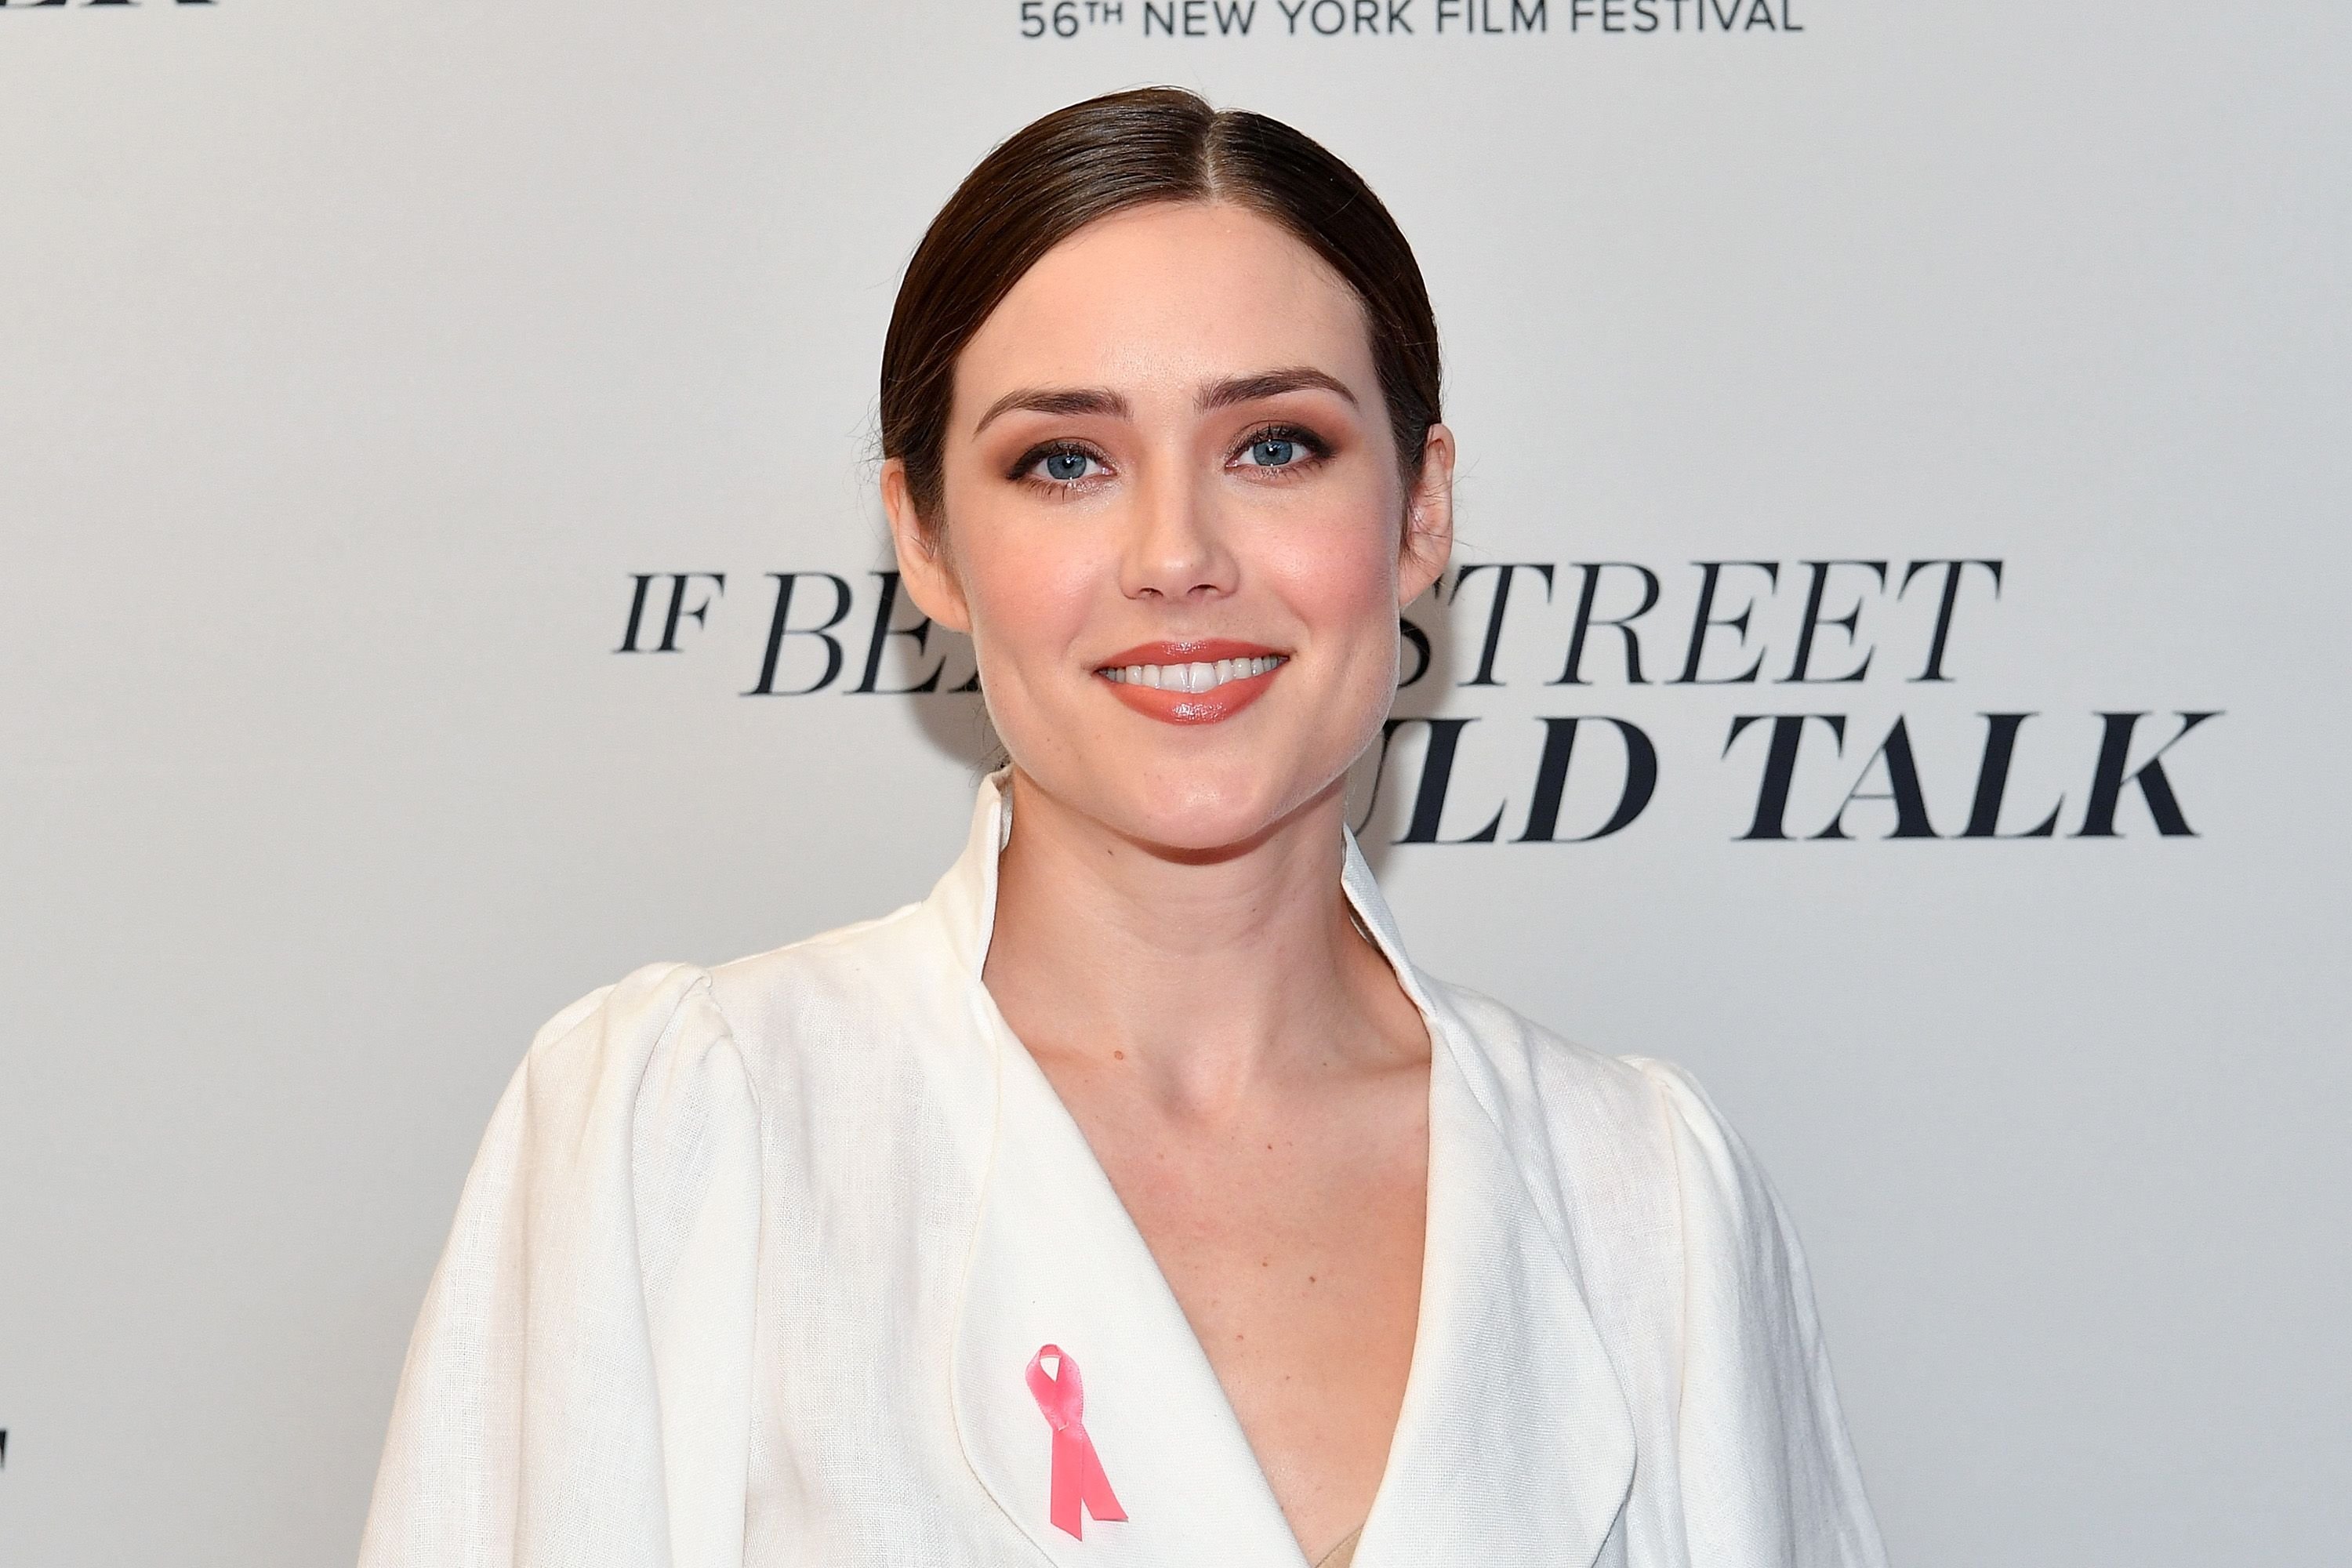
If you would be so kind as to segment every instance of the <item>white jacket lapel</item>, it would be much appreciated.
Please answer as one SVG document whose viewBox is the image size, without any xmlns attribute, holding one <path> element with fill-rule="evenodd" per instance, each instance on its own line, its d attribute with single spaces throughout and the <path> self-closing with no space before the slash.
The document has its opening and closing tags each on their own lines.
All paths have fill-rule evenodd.
<svg viewBox="0 0 2352 1568">
<path fill-rule="evenodd" d="M 1587 1568 L 1601 1551 L 1630 1489 L 1635 1451 L 1630 1414 L 1561 1239 L 1545 1221 L 1515 1160 L 1500 1110 L 1503 1089 L 1480 1042 L 1457 1013 L 1430 989 L 1404 955 L 1385 901 L 1350 839 L 1347 892 L 1432 1029 L 1431 1143 L 1426 1250 L 1418 1333 L 1404 1401 L 1383 1480 L 1357 1550 L 1355 1568 L 1410 1568 L 1438 1562 Z"/>
<path fill-rule="evenodd" d="M 956 1428 L 974 1473 L 1008 1516 L 1051 1562 L 1067 1565 L 1301 1563 L 1286 1524 L 1188 1321 L 1085 1139 L 1034 1060 L 1009 1030 L 978 978 L 992 914 L 1001 805 L 990 783 L 972 839 L 976 929 L 965 933 L 974 1022 L 994 1059 L 996 1095 L 990 1161 L 962 1294 L 950 1371 Z M 1081 1519 L 1082 1539 L 1055 1527 L 1049 1516 L 1055 1432 L 1027 1382 L 1028 1364 L 1046 1344 L 1057 1347 L 1083 1371 L 1083 1424 L 1126 1520 Z"/>
<path fill-rule="evenodd" d="M 1077 1126 L 981 984 L 1006 817 L 998 782 L 983 784 L 970 847 L 932 897 L 965 973 L 974 1026 L 993 1061 L 991 1153 L 959 1311 L 950 1370 L 956 1429 L 973 1471 L 1002 1509 L 1051 1562 L 1061 1564 L 1302 1564 L 1304 1561 L 1189 1321 Z M 1602 1549 L 1630 1488 L 1634 1458 L 1632 1421 L 1566 1248 L 1537 1206 L 1503 1130 L 1503 1087 L 1475 1035 L 1412 967 L 1370 870 L 1349 837 L 1345 890 L 1431 1028 L 1429 1225 L 1419 1326 L 1406 1394 L 1385 1474 L 1357 1551 L 1356 1568 L 1415 1568 L 1442 1561 L 1589 1568 Z M 1126 1521 L 1083 1520 L 1081 1539 L 1049 1520 L 1054 1432 L 1025 1381 L 1029 1363 L 1045 1344 L 1057 1345 L 1083 1369 L 1085 1426 Z"/>
<path fill-rule="evenodd" d="M 1235 1417 L 1180 1306 L 1076 1126 L 1027 1053 L 1008 1037 L 1001 1051 L 998 1134 L 961 1309 L 953 1370 L 956 1424 L 974 1471 L 1010 1517 L 1055 1563 L 1296 1563 L 1297 1550 Z M 1024 1377 L 1031 1359 L 1051 1343 L 1083 1370 L 1083 1424 L 1126 1520 L 1082 1520 L 1083 1542 L 1049 1520 L 1054 1432 Z"/>
</svg>

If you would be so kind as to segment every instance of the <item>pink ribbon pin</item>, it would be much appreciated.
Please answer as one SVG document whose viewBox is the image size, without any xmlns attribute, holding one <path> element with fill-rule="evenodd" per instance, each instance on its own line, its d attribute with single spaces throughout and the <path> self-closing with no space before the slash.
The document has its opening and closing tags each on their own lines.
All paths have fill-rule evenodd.
<svg viewBox="0 0 2352 1568">
<path fill-rule="evenodd" d="M 1043 1345 L 1027 1367 L 1026 1384 L 1053 1430 L 1049 1514 L 1052 1524 L 1076 1538 L 1083 1539 L 1081 1508 L 1097 1521 L 1122 1521 L 1127 1518 L 1110 1486 L 1091 1439 L 1083 1424 L 1083 1388 L 1077 1363 L 1055 1345 Z M 1056 1359 L 1058 1376 L 1047 1374 L 1043 1364 L 1048 1356 Z"/>
</svg>

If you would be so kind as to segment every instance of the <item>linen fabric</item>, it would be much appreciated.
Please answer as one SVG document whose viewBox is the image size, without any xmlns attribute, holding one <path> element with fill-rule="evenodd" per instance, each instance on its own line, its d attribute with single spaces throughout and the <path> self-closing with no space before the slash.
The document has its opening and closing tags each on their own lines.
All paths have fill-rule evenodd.
<svg viewBox="0 0 2352 1568">
<path fill-rule="evenodd" d="M 926 900 L 883 917 L 719 966 L 648 965 L 562 1009 L 538 1034 L 493 1114 L 409 1348 L 361 1551 L 362 1568 L 765 1568 L 942 1564 L 1306 1565 L 1196 1337 L 1084 1138 L 981 984 L 1009 816 L 999 774 L 981 786 L 968 848 Z M 1356 1543 L 1354 1567 L 1877 1568 L 1885 1558 L 1840 1414 L 1803 1260 L 1786 1215 L 1753 1159 L 1690 1076 L 1666 1062 L 1592 1052 L 1410 963 L 1368 867 L 1349 839 L 1344 891 L 1431 1030 L 1429 1203 L 1420 1324 L 1387 1470 Z M 1066 1533 L 1048 1521 L 1051 1436 L 1024 1374 L 1048 1342 L 1084 1364 L 1087 1429 L 1128 1518 Z"/>
</svg>

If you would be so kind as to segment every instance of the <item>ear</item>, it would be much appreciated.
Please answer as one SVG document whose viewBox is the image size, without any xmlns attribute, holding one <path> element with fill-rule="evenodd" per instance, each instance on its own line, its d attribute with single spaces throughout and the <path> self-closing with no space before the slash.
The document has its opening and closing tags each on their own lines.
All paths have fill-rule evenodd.
<svg viewBox="0 0 2352 1568">
<path fill-rule="evenodd" d="M 1404 525 L 1401 549 L 1398 595 L 1400 607 L 1409 604 L 1437 581 L 1448 563 L 1454 541 L 1453 489 L 1455 447 L 1450 429 L 1443 424 L 1433 424 L 1425 436 L 1420 473 L 1406 499 Z"/>
<path fill-rule="evenodd" d="M 921 612 L 933 621 L 957 633 L 970 634 L 971 616 L 940 530 L 926 528 L 910 494 L 903 459 L 892 458 L 884 461 L 879 479 L 882 503 L 888 520 L 903 589 Z"/>
</svg>

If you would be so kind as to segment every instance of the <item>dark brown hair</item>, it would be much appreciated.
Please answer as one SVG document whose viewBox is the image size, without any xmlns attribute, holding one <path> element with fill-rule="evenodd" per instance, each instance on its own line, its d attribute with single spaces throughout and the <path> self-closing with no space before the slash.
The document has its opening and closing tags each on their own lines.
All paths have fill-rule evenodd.
<svg viewBox="0 0 2352 1568">
<path fill-rule="evenodd" d="M 1090 223 L 1128 208 L 1156 202 L 1227 202 L 1256 211 L 1297 237 L 1342 277 L 1361 302 L 1391 427 L 1408 482 L 1418 476 L 1426 433 L 1440 416 L 1441 363 L 1433 316 L 1417 261 L 1390 214 L 1354 171 L 1318 143 L 1282 121 L 1243 110 L 1216 110 L 1190 91 L 1158 86 L 1097 97 L 1046 114 L 997 147 L 972 170 L 932 222 L 908 263 L 889 322 L 879 376 L 882 452 L 903 462 L 916 512 L 932 527 L 940 521 L 943 450 L 956 359 L 998 303 L 1049 250 Z"/>
</svg>

